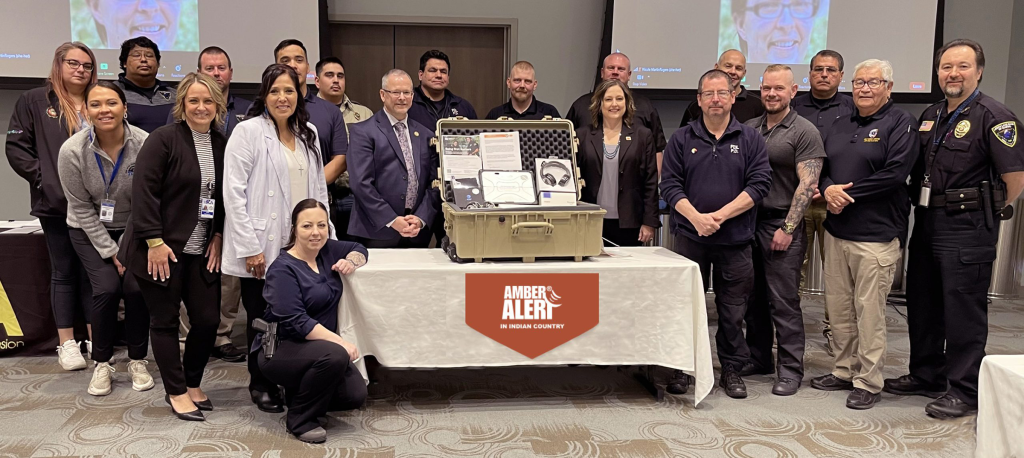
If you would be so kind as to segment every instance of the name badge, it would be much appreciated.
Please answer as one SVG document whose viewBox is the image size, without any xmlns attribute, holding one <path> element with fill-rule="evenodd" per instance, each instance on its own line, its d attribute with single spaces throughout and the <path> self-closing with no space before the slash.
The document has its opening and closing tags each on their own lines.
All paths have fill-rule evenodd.
<svg viewBox="0 0 1024 458">
<path fill-rule="evenodd" d="M 200 218 L 209 220 L 214 218 L 215 200 L 213 199 L 201 199 Z"/>
<path fill-rule="evenodd" d="M 115 201 L 106 199 L 101 201 L 99 217 L 100 221 L 105 223 L 109 223 L 113 222 L 114 213 L 115 205 Z"/>
</svg>

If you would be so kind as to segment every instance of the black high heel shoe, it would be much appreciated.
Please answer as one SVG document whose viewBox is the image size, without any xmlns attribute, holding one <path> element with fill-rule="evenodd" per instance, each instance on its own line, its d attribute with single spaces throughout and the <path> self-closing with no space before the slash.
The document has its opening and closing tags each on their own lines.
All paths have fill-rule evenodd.
<svg viewBox="0 0 1024 458">
<path fill-rule="evenodd" d="M 169 394 L 165 394 L 165 400 L 170 407 L 175 416 L 182 420 L 189 421 L 205 421 L 205 418 L 199 409 L 193 411 L 181 413 L 176 411 L 173 406 L 170 399 Z"/>
<path fill-rule="evenodd" d="M 201 411 L 213 411 L 214 407 L 211 401 L 208 399 L 203 401 L 197 401 L 193 400 L 193 402 L 197 407 Z"/>
</svg>

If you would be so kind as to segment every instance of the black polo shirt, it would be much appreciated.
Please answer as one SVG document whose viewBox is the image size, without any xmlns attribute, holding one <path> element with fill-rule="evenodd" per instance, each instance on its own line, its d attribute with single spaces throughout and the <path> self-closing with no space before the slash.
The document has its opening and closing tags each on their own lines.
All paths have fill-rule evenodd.
<svg viewBox="0 0 1024 458">
<path fill-rule="evenodd" d="M 846 193 L 856 201 L 837 214 L 828 213 L 823 227 L 834 237 L 850 241 L 887 243 L 896 238 L 903 242 L 906 238 L 910 202 L 907 181 L 919 153 L 918 124 L 913 117 L 890 100 L 877 112 L 865 118 L 857 114 L 841 117 L 834 122 L 825 137 L 826 165 L 822 173 L 822 192 L 830 185 L 852 183 Z"/>
<path fill-rule="evenodd" d="M 932 184 L 932 196 L 950 189 L 977 188 L 982 181 L 992 181 L 994 177 L 1006 173 L 1024 171 L 1024 147 L 1018 137 L 1020 120 L 1004 105 L 981 92 L 957 119 L 953 125 L 946 128 L 951 114 L 945 101 L 932 105 L 923 112 L 919 123 L 921 151 L 912 178 L 915 185 L 912 191 L 916 195 L 925 170 L 925 158 L 931 149 L 936 138 L 944 138 L 938 146 L 929 180 Z"/>
<path fill-rule="evenodd" d="M 743 123 L 749 120 L 763 115 L 765 112 L 762 102 L 758 95 L 741 86 L 740 92 L 737 96 L 731 109 L 731 113 L 739 122 Z M 697 102 L 693 100 L 684 113 L 680 126 L 683 127 L 692 121 L 698 118 L 702 115 L 702 110 Z"/>
<path fill-rule="evenodd" d="M 530 105 L 523 113 L 517 112 L 510 100 L 507 102 L 490 110 L 485 119 L 495 120 L 502 116 L 506 116 L 514 120 L 538 120 L 542 119 L 546 116 L 550 116 L 553 118 L 560 118 L 560 114 L 554 106 L 540 101 L 534 96 Z"/>
<path fill-rule="evenodd" d="M 742 124 L 733 116 L 721 139 L 715 139 L 706 128 L 701 117 L 675 132 L 672 136 L 665 150 L 660 187 L 661 194 L 671 210 L 670 226 L 672 231 L 700 243 L 715 245 L 737 245 L 747 243 L 753 238 L 756 221 L 756 208 L 768 194 L 772 182 L 771 169 L 764 138 L 756 129 Z M 741 192 L 746 192 L 754 202 L 754 207 L 739 215 L 722 223 L 718 231 L 707 237 L 699 236 L 691 222 L 673 208 L 685 197 L 695 209 L 702 213 L 717 211 L 735 199 Z"/>
<path fill-rule="evenodd" d="M 663 152 L 667 144 L 659 114 L 649 99 L 632 91 L 635 106 L 634 125 L 641 125 L 651 130 L 655 138 L 657 152 Z M 581 96 L 573 103 L 565 118 L 571 121 L 577 129 L 591 124 L 591 117 L 589 109 L 593 92 Z"/>
<path fill-rule="evenodd" d="M 851 96 L 837 92 L 831 99 L 817 99 L 809 92 L 797 96 L 791 101 L 791 105 L 799 114 L 816 126 L 823 136 L 827 130 L 836 119 L 856 112 L 856 106 Z"/>
</svg>

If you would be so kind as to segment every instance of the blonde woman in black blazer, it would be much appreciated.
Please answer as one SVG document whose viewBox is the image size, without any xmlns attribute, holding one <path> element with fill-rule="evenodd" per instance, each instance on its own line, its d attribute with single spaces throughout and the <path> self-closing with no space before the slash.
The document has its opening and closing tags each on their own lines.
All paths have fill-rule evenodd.
<svg viewBox="0 0 1024 458">
<path fill-rule="evenodd" d="M 577 130 L 579 145 L 577 161 L 586 185 L 582 191 L 582 201 L 600 205 L 608 211 L 604 221 L 603 235 L 607 242 L 620 246 L 638 246 L 651 240 L 660 224 L 658 207 L 656 147 L 652 131 L 642 126 L 632 124 L 635 108 L 632 96 L 627 86 L 619 80 L 603 81 L 594 93 L 590 103 L 591 123 Z M 613 166 L 616 170 L 607 170 Z"/>
</svg>

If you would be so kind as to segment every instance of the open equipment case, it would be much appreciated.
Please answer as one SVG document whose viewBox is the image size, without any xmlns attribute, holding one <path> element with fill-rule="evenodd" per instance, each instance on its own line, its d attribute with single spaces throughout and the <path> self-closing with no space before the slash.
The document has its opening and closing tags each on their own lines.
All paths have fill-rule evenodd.
<svg viewBox="0 0 1024 458">
<path fill-rule="evenodd" d="M 461 263 L 501 259 L 528 262 L 546 258 L 570 258 L 579 262 L 587 257 L 600 255 L 602 248 L 602 233 L 605 210 L 594 204 L 578 202 L 583 184 L 576 159 L 577 141 L 571 121 L 546 117 L 542 120 L 513 120 L 506 118 L 495 120 L 472 120 L 458 117 L 439 120 L 436 127 L 436 136 L 432 141 L 439 155 L 438 181 L 433 185 L 440 188 L 446 236 L 441 240 L 441 247 L 452 261 Z M 548 206 L 477 208 L 461 209 L 456 205 L 449 177 L 444 176 L 444 151 L 440 144 L 442 137 L 450 135 L 478 135 L 482 133 L 519 131 L 522 171 L 528 171 L 536 177 L 536 158 L 553 158 L 571 160 L 576 190 L 577 206 Z"/>
</svg>

